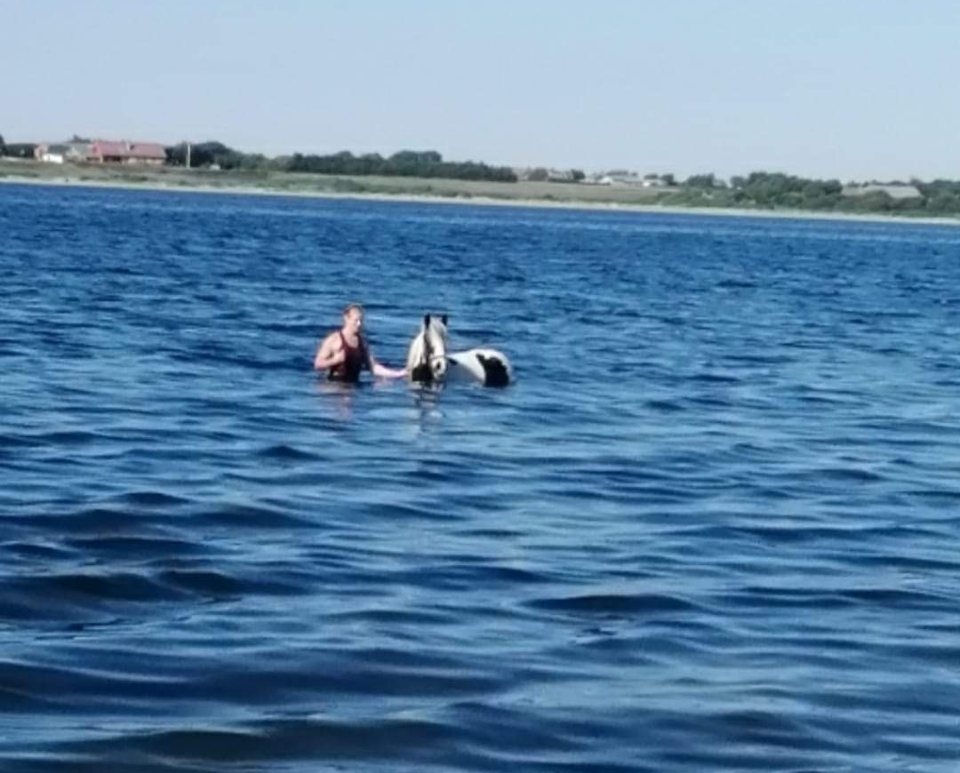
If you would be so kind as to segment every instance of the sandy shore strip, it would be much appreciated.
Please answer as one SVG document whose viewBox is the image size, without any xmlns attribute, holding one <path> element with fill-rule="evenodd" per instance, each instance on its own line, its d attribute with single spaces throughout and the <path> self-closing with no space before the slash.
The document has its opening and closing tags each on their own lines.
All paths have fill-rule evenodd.
<svg viewBox="0 0 960 773">
<path fill-rule="evenodd" d="M 41 179 L 26 176 L 6 175 L 0 177 L 0 184 L 64 187 L 101 188 L 163 192 L 328 199 L 462 205 L 623 212 L 642 214 L 698 215 L 703 216 L 878 223 L 893 223 L 960 227 L 960 218 L 936 217 L 916 217 L 876 214 L 725 208 L 672 206 L 626 202 L 564 201 L 529 198 L 498 198 L 471 194 L 455 196 L 451 195 L 371 192 L 352 192 L 289 190 L 266 187 L 238 185 L 170 184 L 154 182 L 128 182 L 112 180 L 95 180 L 66 177 L 50 177 Z"/>
</svg>

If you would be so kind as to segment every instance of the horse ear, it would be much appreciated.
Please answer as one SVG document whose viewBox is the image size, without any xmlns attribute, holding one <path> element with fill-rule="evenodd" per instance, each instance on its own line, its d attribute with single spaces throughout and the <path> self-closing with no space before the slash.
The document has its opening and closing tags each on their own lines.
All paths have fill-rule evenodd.
<svg viewBox="0 0 960 773">
<path fill-rule="evenodd" d="M 441 320 L 444 326 L 447 326 L 448 318 L 447 314 L 444 314 L 441 316 Z"/>
<path fill-rule="evenodd" d="M 431 315 L 428 313 L 424 315 L 424 321 L 423 323 L 425 327 L 429 327 L 431 319 Z"/>
</svg>

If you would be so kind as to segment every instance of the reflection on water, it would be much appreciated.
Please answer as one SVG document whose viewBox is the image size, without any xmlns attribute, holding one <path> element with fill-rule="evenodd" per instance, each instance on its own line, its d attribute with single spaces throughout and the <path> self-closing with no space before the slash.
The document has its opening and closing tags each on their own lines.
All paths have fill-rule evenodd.
<svg viewBox="0 0 960 773">
<path fill-rule="evenodd" d="M 362 382 L 356 383 L 346 383 L 329 380 L 321 376 L 317 378 L 315 388 L 320 400 L 320 405 L 329 415 L 343 421 L 354 420 L 357 405 L 362 400 L 367 400 L 372 410 L 377 411 L 376 402 L 378 395 L 385 393 L 395 395 L 399 391 L 405 391 L 409 396 L 408 402 L 412 408 L 413 423 L 422 430 L 428 424 L 438 421 L 442 418 L 441 397 L 445 385 L 434 385 L 410 384 L 405 380 L 375 379 L 364 374 Z M 463 385 L 459 389 L 469 389 L 478 387 Z"/>
<path fill-rule="evenodd" d="M 332 405 L 332 415 L 339 420 L 348 421 L 354 419 L 354 408 L 357 397 L 359 391 L 365 388 L 364 383 L 346 383 L 327 379 L 325 375 L 317 375 L 316 384 L 316 390 L 322 399 L 320 404 L 329 410 Z"/>
<path fill-rule="evenodd" d="M 433 431 L 441 431 L 440 423 L 443 417 L 441 400 L 445 386 L 441 384 L 418 384 L 411 387 L 413 410 L 415 434 L 426 433 Z"/>
</svg>

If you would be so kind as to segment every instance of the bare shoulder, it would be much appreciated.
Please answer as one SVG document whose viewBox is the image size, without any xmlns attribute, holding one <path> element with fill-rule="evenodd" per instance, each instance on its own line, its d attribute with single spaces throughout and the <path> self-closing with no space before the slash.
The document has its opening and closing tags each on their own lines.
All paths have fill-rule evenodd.
<svg viewBox="0 0 960 773">
<path fill-rule="evenodd" d="M 335 348 L 340 342 L 339 331 L 333 331 L 324 338 L 321 344 L 321 348 Z"/>
</svg>

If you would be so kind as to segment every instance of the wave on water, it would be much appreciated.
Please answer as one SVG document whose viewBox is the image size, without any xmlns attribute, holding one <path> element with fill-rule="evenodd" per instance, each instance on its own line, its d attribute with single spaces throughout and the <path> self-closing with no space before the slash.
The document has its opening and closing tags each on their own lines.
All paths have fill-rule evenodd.
<svg viewBox="0 0 960 773">
<path fill-rule="evenodd" d="M 271 773 L 326 769 L 631 773 L 766 770 L 954 773 L 960 753 L 957 729 L 960 573 L 956 437 L 960 436 L 954 331 L 960 328 L 956 229 L 928 226 L 102 190 L 0 185 L 2 415 L 0 423 L 0 767 L 4 772 Z M 366 303 L 366 330 L 378 361 L 398 367 L 425 311 L 448 312 L 453 347 L 494 346 L 509 354 L 518 379 L 503 391 L 456 384 L 433 390 L 364 376 L 358 387 L 329 383 L 311 371 L 314 349 L 353 299 Z"/>
</svg>

